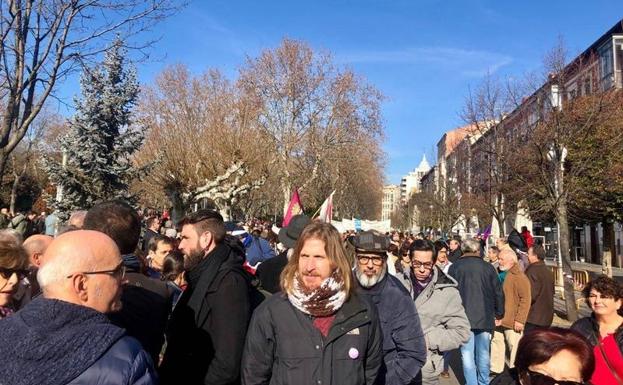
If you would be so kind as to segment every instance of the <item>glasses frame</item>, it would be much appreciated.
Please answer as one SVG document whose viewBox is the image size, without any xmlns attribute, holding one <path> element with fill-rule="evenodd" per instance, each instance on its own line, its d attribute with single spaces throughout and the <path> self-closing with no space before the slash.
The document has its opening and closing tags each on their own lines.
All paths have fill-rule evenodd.
<svg viewBox="0 0 623 385">
<path fill-rule="evenodd" d="M 371 260 L 374 266 L 382 266 L 385 262 L 387 258 L 382 257 L 384 256 L 378 255 L 374 255 L 376 256 L 365 254 L 359 255 L 359 253 L 356 257 L 358 263 L 364 266 L 368 264 Z M 378 264 L 377 261 L 381 261 Z M 365 262 L 362 261 L 365 260 Z"/>
<path fill-rule="evenodd" d="M 422 263 L 416 260 L 412 260 L 411 263 L 412 268 L 414 269 L 418 269 L 418 270 L 422 267 L 424 267 L 425 270 L 432 270 L 434 266 L 434 263 L 432 262 L 431 261 L 429 266 L 428 263 L 430 262 Z M 416 263 L 418 264 L 416 267 Z"/>
<path fill-rule="evenodd" d="M 121 263 L 114 268 L 115 269 L 87 272 L 79 272 L 68 275 L 66 278 L 70 278 L 77 274 L 88 275 L 93 275 L 104 274 L 112 276 L 113 278 L 124 279 L 126 272 L 126 266 L 121 261 Z"/>
</svg>

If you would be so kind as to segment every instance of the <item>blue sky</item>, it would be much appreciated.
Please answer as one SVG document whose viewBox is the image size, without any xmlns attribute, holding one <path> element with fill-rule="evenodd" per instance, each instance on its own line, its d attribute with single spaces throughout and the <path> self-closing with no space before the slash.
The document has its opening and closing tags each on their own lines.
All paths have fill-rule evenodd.
<svg viewBox="0 0 623 385">
<path fill-rule="evenodd" d="M 139 77 L 143 83 L 149 83 L 166 66 L 175 63 L 184 63 L 197 74 L 208 68 L 216 68 L 231 77 L 235 77 L 246 56 L 256 56 L 262 49 L 277 47 L 283 37 L 304 40 L 315 49 L 330 51 L 337 63 L 350 67 L 384 94 L 383 115 L 387 138 L 383 145 L 387 153 L 386 181 L 397 184 L 401 176 L 416 167 L 425 152 L 429 160 L 435 155 L 434 148 L 443 133 L 463 124 L 459 115 L 469 85 L 476 85 L 487 71 L 500 76 L 521 76 L 526 72 L 539 70 L 543 55 L 555 44 L 559 35 L 563 37 L 571 54 L 577 54 L 586 48 L 623 17 L 623 0 L 486 1 L 482 0 L 390 0 L 226 1 L 190 0 L 188 7 L 156 27 L 152 35 L 161 37 L 151 51 L 151 59 L 138 65 Z M 77 92 L 76 81 L 69 81 L 62 86 L 61 94 L 69 95 Z"/>
</svg>

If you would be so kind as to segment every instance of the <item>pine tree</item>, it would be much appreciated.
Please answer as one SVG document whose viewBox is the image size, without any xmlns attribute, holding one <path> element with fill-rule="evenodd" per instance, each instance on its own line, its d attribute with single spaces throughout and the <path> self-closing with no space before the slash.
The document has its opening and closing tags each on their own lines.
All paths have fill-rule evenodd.
<svg viewBox="0 0 623 385">
<path fill-rule="evenodd" d="M 47 161 L 46 167 L 51 181 L 62 192 L 50 202 L 53 208 L 65 213 L 76 210 L 89 208 L 99 201 L 118 198 L 135 202 L 135 198 L 130 194 L 128 184 L 141 171 L 134 168 L 130 159 L 133 153 L 139 149 L 143 140 L 143 133 L 132 126 L 132 110 L 137 100 L 139 88 L 134 67 L 126 63 L 126 53 L 121 40 L 116 39 L 105 55 L 103 62 L 92 68 L 86 68 L 81 77 L 81 98 L 76 100 L 77 110 L 70 122 L 70 131 L 62 140 L 62 147 L 65 159 L 62 163 Z"/>
</svg>

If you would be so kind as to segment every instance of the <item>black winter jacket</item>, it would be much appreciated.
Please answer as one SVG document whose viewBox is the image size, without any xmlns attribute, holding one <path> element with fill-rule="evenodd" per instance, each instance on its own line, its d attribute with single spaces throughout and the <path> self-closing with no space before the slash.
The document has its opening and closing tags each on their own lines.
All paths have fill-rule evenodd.
<svg viewBox="0 0 623 385">
<path fill-rule="evenodd" d="M 108 351 L 90 367 L 78 377 L 67 384 L 70 385 L 148 385 L 157 384 L 157 379 L 152 361 L 147 352 L 142 349 L 138 341 L 133 338 L 128 336 L 124 336 L 112 345 Z"/>
<path fill-rule="evenodd" d="M 250 298 L 250 283 L 248 275 L 242 267 L 244 260 L 244 250 L 239 242 L 235 244 L 224 243 L 219 245 L 207 255 L 199 265 L 187 273 L 188 286 L 180 298 L 173 311 L 167 330 L 167 347 L 160 370 L 161 384 L 180 384 L 193 385 L 197 384 L 222 385 L 239 383 L 241 357 L 251 311 Z"/>
<path fill-rule="evenodd" d="M 141 273 L 134 256 L 126 255 L 123 260 L 127 270 L 126 275 L 127 282 L 124 286 L 121 298 L 123 306 L 119 312 L 108 314 L 112 323 L 127 330 L 127 334 L 137 339 L 149 354 L 154 362 L 158 362 L 160 353 L 164 342 L 164 336 L 166 325 L 172 305 L 172 292 L 164 282 L 148 277 Z"/>
<path fill-rule="evenodd" d="M 384 278 L 371 288 L 364 288 L 359 285 L 358 293 L 369 298 L 375 305 L 379 316 L 383 340 L 383 348 L 384 364 L 380 369 L 376 385 L 406 385 L 411 384 L 426 361 L 427 351 L 425 340 L 415 305 L 409 293 L 398 279 L 388 273 Z M 355 283 L 359 281 L 355 278 Z"/>
<path fill-rule="evenodd" d="M 296 309 L 289 301 L 285 294 L 280 293 L 272 296 L 261 304 L 254 313 L 248 333 L 242 363 L 242 382 L 246 385 L 268 385 L 373 385 L 382 362 L 382 336 L 374 306 L 355 295 L 351 296 L 338 311 L 326 338 L 314 327 L 312 317 Z"/>
<path fill-rule="evenodd" d="M 497 274 L 493 266 L 481 259 L 479 255 L 465 254 L 449 267 L 448 274 L 456 280 L 466 314 L 472 330 L 484 330 L 491 331 L 495 329 L 495 319 L 501 319 L 504 315 L 504 294 Z"/>
<path fill-rule="evenodd" d="M 582 318 L 576 321 L 571 327 L 571 329 L 576 330 L 586 338 L 593 347 L 599 343 L 598 335 L 599 337 L 599 327 L 597 322 L 593 315 L 590 316 Z M 623 354 L 623 324 L 615 332 L 614 337 L 620 350 Z"/>
</svg>

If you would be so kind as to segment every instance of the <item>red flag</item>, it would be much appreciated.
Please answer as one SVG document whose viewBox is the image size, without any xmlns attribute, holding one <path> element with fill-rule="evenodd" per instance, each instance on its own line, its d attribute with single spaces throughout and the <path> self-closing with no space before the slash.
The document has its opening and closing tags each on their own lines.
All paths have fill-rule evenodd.
<svg viewBox="0 0 623 385">
<path fill-rule="evenodd" d="M 300 199 L 299 194 L 297 189 L 295 188 L 288 206 L 287 210 L 284 215 L 283 224 L 282 222 L 282 227 L 286 227 L 289 223 L 292 217 L 299 214 L 303 214 L 303 208 Z"/>
</svg>

